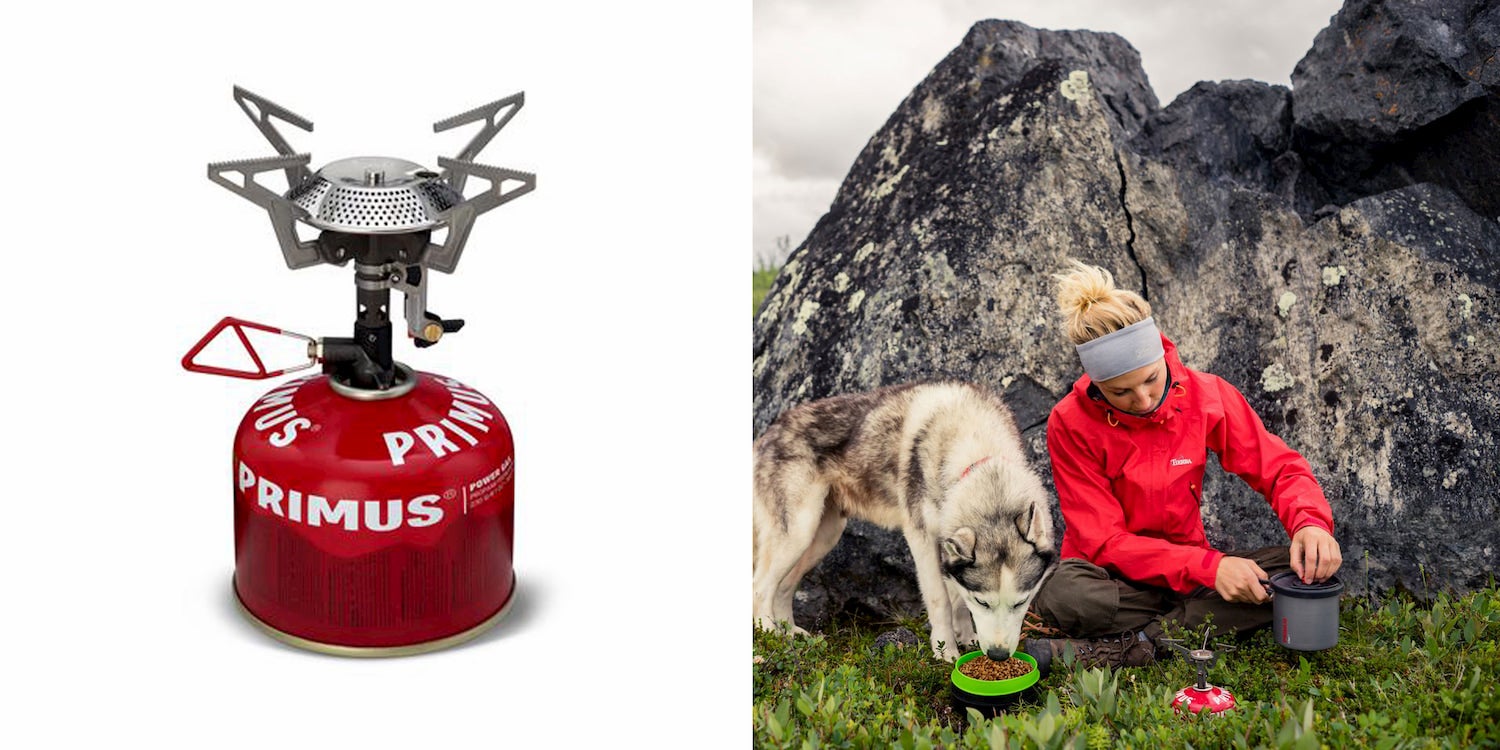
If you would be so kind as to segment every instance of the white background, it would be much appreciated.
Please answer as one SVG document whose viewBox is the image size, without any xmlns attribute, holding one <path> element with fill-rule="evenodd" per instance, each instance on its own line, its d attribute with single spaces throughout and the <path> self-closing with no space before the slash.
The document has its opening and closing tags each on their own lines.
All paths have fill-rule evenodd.
<svg viewBox="0 0 1500 750">
<path fill-rule="evenodd" d="M 8 235 L 4 389 L 0 740 L 5 747 L 490 747 L 637 744 L 656 747 L 738 746 L 747 737 L 749 485 L 746 281 L 743 260 L 750 236 L 750 2 L 330 3 L 32 5 L 6 11 L 3 74 L 4 220 Z M 398 339 L 396 358 L 468 382 L 500 405 L 517 437 L 516 604 L 511 616 L 478 642 L 441 653 L 396 660 L 347 660 L 294 651 L 255 632 L 233 608 L 230 444 L 239 417 L 271 384 L 185 373 L 177 360 L 220 316 L 234 315 L 318 336 L 348 336 L 354 302 L 350 268 L 286 269 L 265 212 L 205 178 L 206 163 L 274 153 L 230 97 L 237 83 L 314 121 L 315 133 L 279 128 L 316 166 L 351 155 L 384 154 L 433 165 L 465 144 L 475 128 L 433 135 L 431 122 L 524 89 L 527 102 L 479 161 L 538 173 L 536 191 L 479 218 L 456 274 L 433 276 L 430 309 L 469 321 L 466 330 L 425 351 Z"/>
</svg>

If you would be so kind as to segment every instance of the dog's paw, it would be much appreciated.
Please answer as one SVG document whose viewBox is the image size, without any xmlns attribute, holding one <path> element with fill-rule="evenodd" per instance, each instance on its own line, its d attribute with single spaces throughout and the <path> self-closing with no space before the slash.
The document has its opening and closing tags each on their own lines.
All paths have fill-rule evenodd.
<svg viewBox="0 0 1500 750">
<path fill-rule="evenodd" d="M 772 632 L 788 632 L 795 636 L 810 636 L 811 634 L 805 629 L 785 620 L 774 620 L 769 617 L 761 617 L 756 619 L 755 624 L 757 628 Z"/>
<path fill-rule="evenodd" d="M 950 662 L 954 661 L 961 655 L 961 651 L 955 646 L 941 641 L 934 640 L 932 644 L 934 657 L 938 659 Z"/>
<path fill-rule="evenodd" d="M 766 616 L 756 617 L 755 624 L 758 629 L 770 632 L 781 632 L 786 631 L 789 627 L 789 623 Z"/>
</svg>

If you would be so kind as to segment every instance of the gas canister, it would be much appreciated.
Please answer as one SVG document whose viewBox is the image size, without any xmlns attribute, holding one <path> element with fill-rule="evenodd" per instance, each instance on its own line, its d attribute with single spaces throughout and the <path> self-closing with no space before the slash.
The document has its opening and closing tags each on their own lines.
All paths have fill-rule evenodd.
<svg viewBox="0 0 1500 750">
<path fill-rule="evenodd" d="M 428 373 L 415 373 L 375 399 L 347 395 L 325 375 L 286 382 L 256 401 L 242 420 L 234 444 L 235 591 L 253 621 L 281 640 L 326 651 L 425 650 L 461 641 L 500 617 L 513 592 L 514 449 L 504 416 L 489 399 L 461 382 Z"/>
</svg>

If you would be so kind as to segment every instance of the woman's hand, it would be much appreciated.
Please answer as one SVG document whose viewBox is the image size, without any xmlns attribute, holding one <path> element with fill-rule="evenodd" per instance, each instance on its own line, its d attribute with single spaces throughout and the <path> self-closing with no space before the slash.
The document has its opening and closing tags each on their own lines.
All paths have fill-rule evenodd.
<svg viewBox="0 0 1500 750">
<path fill-rule="evenodd" d="M 1252 560 L 1244 558 L 1225 556 L 1220 561 L 1213 588 L 1227 601 L 1245 603 L 1263 603 L 1269 600 L 1270 596 L 1260 581 L 1267 578 L 1266 572 Z"/>
<path fill-rule="evenodd" d="M 1292 539 L 1290 547 L 1291 567 L 1305 584 L 1313 581 L 1322 582 L 1331 576 L 1340 568 L 1342 560 L 1340 546 L 1330 533 L 1319 527 L 1313 526 L 1304 526 L 1297 531 Z"/>
</svg>

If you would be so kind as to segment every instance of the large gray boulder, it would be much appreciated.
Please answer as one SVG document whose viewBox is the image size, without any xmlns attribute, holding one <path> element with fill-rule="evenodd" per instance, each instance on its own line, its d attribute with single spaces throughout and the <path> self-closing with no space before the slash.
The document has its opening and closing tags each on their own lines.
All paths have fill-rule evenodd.
<svg viewBox="0 0 1500 750">
<path fill-rule="evenodd" d="M 1306 213 L 1330 202 L 1339 204 L 1415 182 L 1436 182 L 1452 189 L 1472 208 L 1487 218 L 1500 217 L 1500 193 L 1495 182 L 1500 159 L 1500 4 L 1489 0 L 1350 0 L 1315 40 L 1312 48 L 1293 70 L 1295 139 L 1316 179 L 1304 181 L 1299 206 Z"/>
<path fill-rule="evenodd" d="M 959 377 L 1002 392 L 1015 413 L 1035 468 L 1051 483 L 1044 436 L 1046 415 L 1079 374 L 1077 359 L 1058 326 L 1050 276 L 1075 257 L 1111 268 L 1118 282 L 1145 294 L 1188 365 L 1220 375 L 1241 389 L 1270 428 L 1309 459 L 1333 506 L 1351 590 L 1469 588 L 1487 583 L 1500 542 L 1495 522 L 1500 404 L 1492 382 L 1500 370 L 1500 346 L 1494 333 L 1500 229 L 1452 180 L 1414 181 L 1299 213 L 1308 194 L 1329 193 L 1312 153 L 1297 150 L 1296 92 L 1256 82 L 1202 83 L 1160 110 L 1133 49 L 1114 34 L 1038 31 L 1012 22 L 982 22 L 907 97 L 858 157 L 829 211 L 788 261 L 756 319 L 753 362 L 756 436 L 782 411 L 807 400 L 916 380 Z M 841 612 L 914 613 L 921 609 L 909 556 L 899 535 L 854 522 L 838 548 L 806 578 L 796 606 L 800 624 L 816 626 Z M 1211 542 L 1221 549 L 1248 548 L 1287 540 L 1264 501 L 1237 478 L 1213 470 L 1205 492 L 1204 515 Z"/>
</svg>

